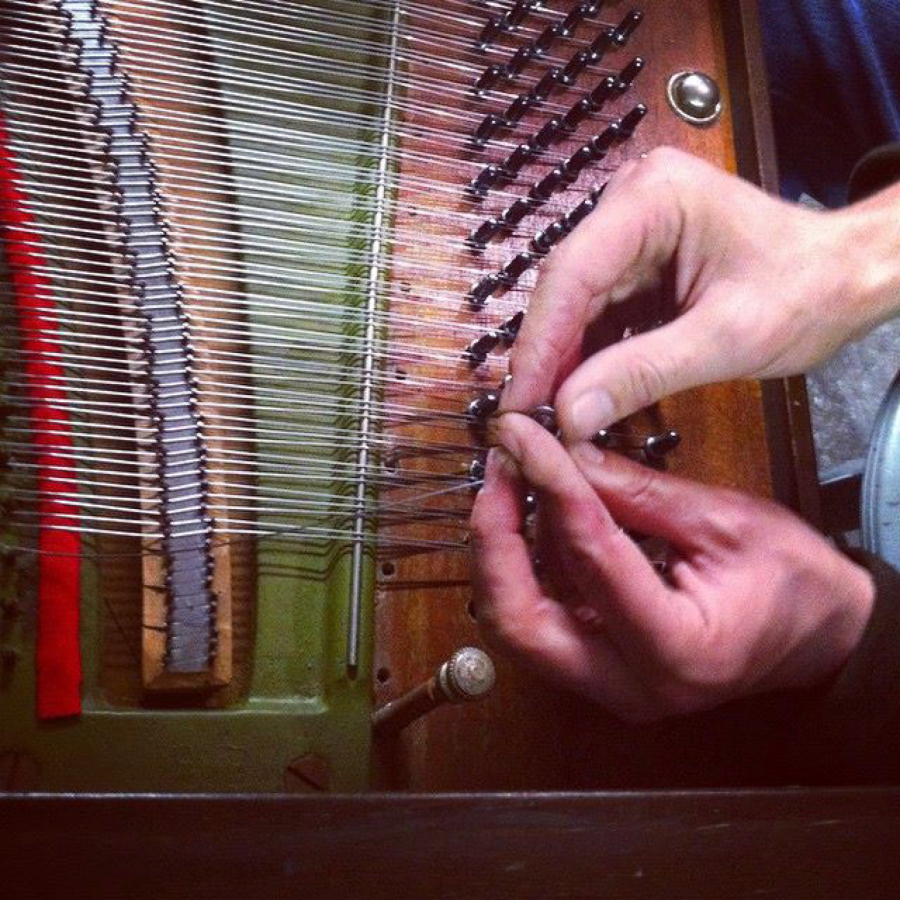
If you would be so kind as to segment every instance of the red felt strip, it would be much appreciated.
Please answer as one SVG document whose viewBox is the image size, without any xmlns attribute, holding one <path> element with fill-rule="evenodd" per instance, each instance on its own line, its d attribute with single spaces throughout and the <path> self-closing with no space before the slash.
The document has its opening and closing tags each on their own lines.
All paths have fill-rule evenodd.
<svg viewBox="0 0 900 900">
<path fill-rule="evenodd" d="M 76 507 L 62 496 L 75 494 L 77 487 L 72 457 L 65 452 L 73 447 L 67 412 L 64 405 L 64 370 L 58 362 L 62 349 L 57 339 L 57 324 L 51 311 L 54 303 L 50 282 L 40 271 L 43 259 L 32 218 L 25 205 L 26 197 L 18 185 L 17 168 L 10 146 L 5 117 L 0 110 L 0 223 L 23 335 L 24 373 L 29 392 L 34 445 L 39 449 L 37 464 L 40 505 L 38 624 L 36 655 L 37 679 L 37 715 L 43 719 L 72 716 L 81 712 L 81 665 L 79 639 L 80 539 Z"/>
</svg>

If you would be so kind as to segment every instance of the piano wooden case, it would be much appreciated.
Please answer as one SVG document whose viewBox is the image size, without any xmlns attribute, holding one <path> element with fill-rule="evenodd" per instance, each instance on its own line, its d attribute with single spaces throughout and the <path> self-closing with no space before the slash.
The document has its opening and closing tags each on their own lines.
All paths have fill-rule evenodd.
<svg viewBox="0 0 900 900">
<path fill-rule="evenodd" d="M 540 265 L 578 220 L 602 205 L 602 187 L 621 162 L 667 143 L 774 189 L 765 79 L 754 2 L 645 0 L 641 3 L 299 0 L 4 0 L 0 6 L 0 110 L 6 123 L 5 182 L 6 285 L 3 300 L 0 504 L 5 512 L 0 580 L 0 760 L 7 787 L 61 791 L 508 791 L 738 783 L 744 775 L 721 765 L 719 747 L 740 737 L 740 722 L 707 716 L 651 728 L 627 728 L 579 698 L 555 691 L 496 656 L 496 688 L 476 703 L 446 703 L 401 729 L 372 733 L 371 714 L 424 684 L 460 647 L 482 647 L 470 594 L 465 530 L 485 453 L 483 432 Z M 612 437 L 622 450 L 645 455 L 645 438 L 679 433 L 681 446 L 664 461 L 673 472 L 779 499 L 816 521 L 815 474 L 802 384 L 739 382 L 681 394 L 638 416 Z M 53 567 L 41 542 L 55 532 L 77 535 L 82 709 L 78 714 L 39 719 L 34 705 L 53 677 L 54 662 L 39 649 L 55 622 L 46 603 Z M 684 72 L 706 75 L 720 91 L 722 112 L 705 126 L 680 116 L 668 98 L 671 79 Z M 619 335 L 654 321 L 618 322 Z"/>
</svg>

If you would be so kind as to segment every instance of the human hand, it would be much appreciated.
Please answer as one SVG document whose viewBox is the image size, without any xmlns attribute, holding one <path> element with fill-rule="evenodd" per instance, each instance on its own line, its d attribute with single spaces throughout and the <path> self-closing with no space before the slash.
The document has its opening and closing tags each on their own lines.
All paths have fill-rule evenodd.
<svg viewBox="0 0 900 900">
<path fill-rule="evenodd" d="M 547 401 L 555 406 L 565 442 L 577 442 L 665 396 L 701 384 L 740 378 L 770 378 L 798 373 L 818 364 L 846 342 L 893 315 L 900 303 L 900 187 L 840 213 L 822 213 L 787 204 L 693 157 L 665 147 L 624 166 L 611 181 L 601 204 L 547 260 L 510 360 L 513 377 L 503 395 L 501 411 L 527 411 Z M 608 309 L 639 294 L 663 292 L 676 317 L 668 325 L 626 340 L 585 358 L 584 339 Z"/>
<path fill-rule="evenodd" d="M 762 691 L 813 686 L 837 671 L 860 638 L 871 611 L 874 589 L 869 573 L 832 548 L 825 539 L 780 506 L 727 490 L 712 488 L 657 472 L 582 442 L 566 451 L 551 434 L 526 417 L 507 413 L 496 422 L 496 437 L 503 449 L 491 451 L 485 483 L 472 512 L 472 539 L 476 611 L 487 639 L 564 686 L 590 697 L 627 721 L 648 721 L 698 711 Z M 558 603 L 537 581 L 523 531 L 525 482 L 538 493 L 542 532 L 550 537 L 549 571 L 567 585 L 568 594 Z M 617 523 L 635 532 L 664 539 L 671 549 L 667 576 L 660 576 L 642 551 Z"/>
</svg>

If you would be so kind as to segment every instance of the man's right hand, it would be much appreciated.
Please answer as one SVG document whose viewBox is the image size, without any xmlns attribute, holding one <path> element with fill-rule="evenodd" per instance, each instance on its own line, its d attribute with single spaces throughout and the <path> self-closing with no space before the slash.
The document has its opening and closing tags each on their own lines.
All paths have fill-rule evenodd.
<svg viewBox="0 0 900 900">
<path fill-rule="evenodd" d="M 733 379 L 779 377 L 802 372 L 824 360 L 843 344 L 895 314 L 900 306 L 900 187 L 839 213 L 821 213 L 786 204 L 691 156 L 665 148 L 624 166 L 612 180 L 601 204 L 553 254 L 541 276 L 511 359 L 512 379 L 504 393 L 501 411 L 527 411 L 547 401 L 555 405 L 566 443 L 576 443 L 662 397 L 701 384 Z M 677 316 L 668 324 L 586 357 L 582 349 L 586 334 L 609 306 L 666 284 Z"/>
</svg>

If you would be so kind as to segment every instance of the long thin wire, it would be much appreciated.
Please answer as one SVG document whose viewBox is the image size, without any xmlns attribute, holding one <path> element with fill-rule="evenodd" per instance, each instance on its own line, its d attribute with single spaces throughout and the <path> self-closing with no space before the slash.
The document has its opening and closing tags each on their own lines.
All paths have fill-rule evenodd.
<svg viewBox="0 0 900 900">
<path fill-rule="evenodd" d="M 323 539 L 327 531 L 305 528 L 292 532 L 286 523 L 258 524 L 244 514 L 282 517 L 288 511 L 294 521 L 322 515 L 332 517 L 343 510 L 350 516 L 361 516 L 354 528 L 332 529 L 330 534 L 346 539 L 358 533 L 359 521 L 379 521 L 380 527 L 390 527 L 392 523 L 409 524 L 408 514 L 421 523 L 443 521 L 434 517 L 462 515 L 458 526 L 464 529 L 466 503 L 454 504 L 478 485 L 470 478 L 437 469 L 402 474 L 386 473 L 380 459 L 375 464 L 340 462 L 347 474 L 328 473 L 329 462 L 300 453 L 289 443 L 300 437 L 333 441 L 332 448 L 340 449 L 343 438 L 336 438 L 335 427 L 318 429 L 303 425 L 298 429 L 292 417 L 298 412 L 322 417 L 324 423 L 332 427 L 337 410 L 350 421 L 364 407 L 382 426 L 424 422 L 428 416 L 438 416 L 444 425 L 468 431 L 469 421 L 463 409 L 452 413 L 440 405 L 432 411 L 396 398 L 333 397 L 327 391 L 310 390 L 306 380 L 314 377 L 317 363 L 299 363 L 308 367 L 302 388 L 294 387 L 299 369 L 295 353 L 312 362 L 312 354 L 338 354 L 335 359 L 347 360 L 333 370 L 352 382 L 353 356 L 367 352 L 380 366 L 403 359 L 407 351 L 413 363 L 427 345 L 420 340 L 407 342 L 396 333 L 386 338 L 374 332 L 365 336 L 331 333 L 312 326 L 314 315 L 330 305 L 325 301 L 294 297 L 284 309 L 267 310 L 280 324 L 230 320 L 219 311 L 231 307 L 237 312 L 257 307 L 262 311 L 274 298 L 264 293 L 245 294 L 216 287 L 199 291 L 200 302 L 191 301 L 191 332 L 195 340 L 210 340 L 217 349 L 205 357 L 205 368 L 198 377 L 198 394 L 206 405 L 206 396 L 215 397 L 206 416 L 211 428 L 225 428 L 228 441 L 239 445 L 249 442 L 270 447 L 281 447 L 272 459 L 271 477 L 280 465 L 286 468 L 284 475 L 291 476 L 290 460 L 304 459 L 293 471 L 319 472 L 324 491 L 287 485 L 246 490 L 247 481 L 230 484 L 228 478 L 252 479 L 260 460 L 259 451 L 237 451 L 236 459 L 244 459 L 247 465 L 217 462 L 211 475 L 212 497 L 223 501 L 231 517 L 226 525 L 229 535 L 291 534 L 307 539 Z M 262 153 L 228 147 L 216 142 L 236 133 L 250 148 L 260 136 L 254 135 L 250 121 L 245 125 L 229 122 L 226 130 L 221 120 L 203 114 L 167 111 L 165 131 L 153 135 L 154 146 L 168 151 L 160 177 L 176 190 L 202 189 L 225 198 L 234 189 L 242 196 L 241 211 L 236 216 L 225 201 L 214 206 L 193 201 L 187 213 L 218 215 L 239 225 L 244 220 L 245 197 L 253 198 L 248 208 L 264 222 L 276 203 L 294 206 L 303 196 L 327 201 L 328 196 L 341 197 L 345 192 L 314 187 L 289 188 L 276 180 L 279 174 L 312 178 L 326 171 L 327 162 L 293 158 L 283 150 L 285 139 L 298 140 L 297 117 L 306 117 L 309 138 L 318 138 L 313 129 L 324 123 L 341 131 L 371 127 L 370 116 L 322 116 L 322 110 L 289 97 L 290 90 L 318 90 L 319 81 L 276 75 L 271 78 L 264 116 L 276 124 L 274 129 L 267 125 L 265 139 L 272 149 Z M 252 90 L 263 87 L 261 78 L 235 68 L 228 88 L 216 90 L 216 76 L 228 83 L 229 75 L 214 67 L 199 66 L 191 69 L 144 48 L 146 42 L 167 35 L 148 22 L 153 10 L 161 10 L 172 23 L 187 27 L 216 28 L 219 33 L 204 47 L 199 38 L 186 40 L 180 35 L 168 35 L 178 48 L 228 52 L 241 50 L 240 42 L 231 40 L 239 34 L 247 51 L 249 40 L 291 43 L 302 33 L 323 49 L 368 52 L 371 60 L 377 57 L 377 42 L 365 43 L 318 30 L 319 16 L 313 7 L 302 28 L 290 23 L 301 5 L 276 2 L 264 5 L 251 1 L 238 7 L 246 17 L 250 8 L 261 15 L 250 24 L 233 14 L 229 7 L 211 0 L 202 14 L 194 15 L 183 7 L 159 0 L 139 5 L 123 0 L 111 11 L 117 27 L 125 27 L 125 12 L 136 14 L 145 23 L 144 34 L 124 49 L 128 57 L 155 68 L 151 75 L 136 82 L 137 91 L 153 90 L 159 103 L 174 100 L 215 105 L 222 97 L 236 114 L 254 117 L 263 112 L 263 104 L 253 101 Z M 127 379 L 134 370 L 134 361 L 109 359 L 109 355 L 139 345 L 130 337 L 122 343 L 82 332 L 86 322 L 118 319 L 115 325 L 136 338 L 141 324 L 139 316 L 131 317 L 113 302 L 100 300 L 104 291 L 120 283 L 118 277 L 103 278 L 89 264 L 93 250 L 84 250 L 84 243 L 95 244 L 98 262 L 109 255 L 100 241 L 74 219 L 83 209 L 71 208 L 72 224 L 49 220 L 41 234 L 54 243 L 54 264 L 48 265 L 48 272 L 60 284 L 76 285 L 82 296 L 72 303 L 95 302 L 110 312 L 93 309 L 83 315 L 77 308 L 61 313 L 61 323 L 68 332 L 63 337 L 73 387 L 88 392 L 83 399 L 66 401 L 62 405 L 76 417 L 77 438 L 85 441 L 105 432 L 111 440 L 118 431 L 107 422 L 94 424 L 94 416 L 122 417 L 122 434 L 138 441 L 134 453 L 117 448 L 104 451 L 109 459 L 116 460 L 115 473 L 121 464 L 142 466 L 141 436 L 153 428 L 131 420 L 135 402 L 116 399 L 111 388 L 104 396 L 95 393 L 99 385 L 116 386 L 119 382 L 108 376 Z M 191 255 L 192 277 L 229 278 L 240 283 L 247 274 L 262 291 L 308 290 L 311 277 L 317 291 L 359 290 L 362 278 L 322 278 L 322 266 L 339 266 L 346 257 L 342 247 L 319 243 L 315 253 L 304 249 L 301 240 L 291 240 L 288 221 L 275 224 L 282 236 L 259 237 L 227 234 L 192 221 L 178 224 L 178 245 Z M 112 499 L 100 497 L 85 501 L 85 519 L 97 533 L 137 535 L 146 539 L 149 534 L 141 516 L 147 501 L 135 505 L 126 497 Z M 447 161 L 459 170 L 454 151 L 468 140 L 465 128 L 456 135 L 445 126 L 455 120 L 467 127 L 470 123 L 469 113 L 453 118 L 453 102 L 409 105 L 398 99 L 398 109 L 433 115 L 445 108 L 449 117 L 442 130 L 405 129 L 399 136 L 444 143 Z M 369 4 L 347 2 L 359 12 L 346 15 L 340 26 L 359 31 L 366 17 L 361 14 L 376 6 L 400 10 L 425 22 L 447 22 L 461 5 L 451 0 L 439 10 L 408 2 L 396 5 L 385 0 Z M 368 311 L 370 327 L 421 327 L 421 320 L 411 312 L 415 302 L 391 289 L 379 289 L 370 295 L 378 304 L 388 297 L 411 309 L 407 313 L 375 306 Z M 401 489 L 413 495 L 400 501 L 380 500 L 361 509 L 356 500 L 333 493 L 341 485 L 358 485 L 363 471 L 381 488 Z M 439 174 L 433 179 L 401 179 L 391 168 L 381 174 L 379 183 L 390 187 L 436 192 L 446 188 L 448 199 L 460 196 L 456 176 Z M 29 153 L 36 172 L 58 173 L 71 181 L 78 167 L 67 168 L 50 149 L 51 133 L 43 145 L 39 133 L 21 151 Z M 331 163 L 329 181 L 334 184 L 360 177 L 349 162 L 354 152 L 354 141 L 329 137 L 321 139 L 317 149 L 327 158 L 345 151 L 349 163 Z M 468 39 L 442 48 L 459 46 L 473 62 L 467 71 L 463 62 L 456 71 L 466 79 L 479 70 L 485 61 L 471 50 L 471 31 L 482 20 L 473 16 L 460 27 Z M 427 326 L 446 336 L 481 333 L 481 324 L 429 317 Z M 320 92 L 321 99 L 331 99 L 346 105 L 356 102 L 371 102 L 377 92 L 364 88 L 340 92 L 325 84 Z M 39 110 L 35 104 L 13 102 L 14 109 L 30 118 L 43 115 L 49 128 L 69 128 L 78 135 L 78 124 Z M 269 47 L 264 50 L 253 48 L 242 62 L 286 66 L 291 57 Z M 431 376 L 409 379 L 409 387 L 424 384 L 430 389 L 471 390 L 460 377 L 442 379 Z M 26 184 L 40 198 L 34 207 L 58 215 L 60 204 L 53 201 L 53 189 L 34 178 Z M 330 326 L 359 324 L 360 309 L 332 305 Z M 460 353 L 437 349 L 429 354 L 429 366 L 460 368 Z M 461 298 L 453 291 L 444 296 L 416 298 L 423 302 L 446 305 L 446 312 L 458 315 Z M 405 62 L 425 63 L 439 59 L 438 53 L 423 51 L 421 43 L 404 57 Z M 405 42 L 432 40 L 421 25 L 406 25 L 402 37 Z M 451 445 L 433 442 L 433 452 L 469 454 L 469 439 Z M 198 161 L 203 165 L 239 165 L 241 170 L 226 177 L 195 168 Z M 441 275 L 441 264 L 417 262 L 414 270 L 431 278 Z M 387 454 L 397 446 L 379 430 L 373 434 L 374 445 Z M 345 450 L 359 440 L 359 429 L 351 425 L 336 430 L 346 438 Z M 183 75 L 201 79 L 210 85 L 192 91 L 176 80 Z M 296 269 L 297 253 L 315 259 L 319 271 Z M 245 380 L 252 375 L 254 381 L 273 379 L 266 388 L 269 399 L 261 399 L 255 388 Z M 117 510 L 134 514 L 138 521 L 129 523 L 131 530 L 116 528 L 125 524 L 120 514 L 104 519 L 105 514 Z M 421 481 L 426 477 L 451 479 L 447 486 L 423 490 Z M 427 450 L 430 443 L 417 438 L 405 445 L 408 455 Z M 20 66 L 13 71 L 15 76 L 42 78 L 36 67 Z M 391 376 L 382 370 L 372 372 L 372 383 L 391 384 Z M 57 241 L 79 240 L 80 250 L 71 253 Z M 401 158 L 389 147 L 381 158 L 395 165 Z M 454 100 L 464 98 L 467 86 L 443 94 Z M 376 201 L 365 210 L 384 215 L 386 204 Z M 322 74 L 340 76 L 323 56 Z M 240 346 L 249 340 L 254 350 L 224 350 L 223 345 Z M 421 238 L 409 246 L 435 247 L 434 240 Z M 28 386 L 14 379 L 7 386 L 10 391 L 23 390 Z M 174 501 L 182 506 L 200 501 L 192 495 Z M 429 503 L 454 500 L 451 507 L 435 509 Z M 291 401 L 293 415 L 284 411 L 277 401 Z M 93 489 L 115 488 L 115 482 L 94 483 Z M 21 454 L 30 452 L 26 442 L 10 449 Z M 398 34 L 398 30 L 376 25 L 383 35 Z M 208 142 L 198 150 L 190 145 L 200 137 Z M 411 548 L 421 541 L 405 538 L 400 544 Z M 470 171 L 476 170 L 482 163 L 473 159 L 467 162 Z M 8 340 L 24 336 L 14 329 L 6 334 Z M 227 254 L 241 252 L 241 262 L 231 261 Z M 469 214 L 475 223 L 483 216 L 475 209 Z M 418 88 L 433 86 L 426 78 L 420 78 Z M 91 182 L 81 175 L 86 194 L 90 192 Z M 368 238 L 372 232 L 360 227 L 359 238 Z M 542 11 L 541 15 L 552 20 L 559 14 Z M 82 456 L 85 448 L 80 445 L 71 452 Z M 404 75 L 401 86 L 408 86 L 413 80 Z M 264 25 L 264 14 L 278 25 Z M 302 509 L 295 509 L 296 501 L 306 498 Z M 450 542 L 446 545 L 458 550 L 461 544 Z M 459 223 L 459 210 L 453 209 L 453 215 Z M 337 241 L 341 239 L 340 228 L 335 228 Z M 273 99 L 272 94 L 285 94 L 282 99 Z M 162 502 L 157 491 L 155 505 Z M 458 135 L 459 143 L 455 147 L 452 142 Z M 310 227 L 316 217 L 309 215 Z M 18 496 L 28 498 L 27 490 Z M 364 74 L 359 68 L 352 75 Z M 229 385 L 223 390 L 223 378 Z"/>
</svg>

